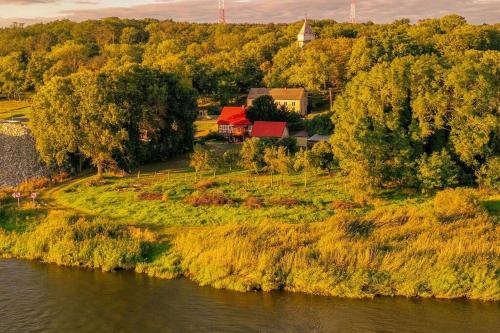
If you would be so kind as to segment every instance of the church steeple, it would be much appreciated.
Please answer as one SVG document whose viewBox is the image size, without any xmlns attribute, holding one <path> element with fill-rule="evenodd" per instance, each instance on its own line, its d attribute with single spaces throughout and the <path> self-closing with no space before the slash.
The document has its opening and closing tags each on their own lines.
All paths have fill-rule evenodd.
<svg viewBox="0 0 500 333">
<path fill-rule="evenodd" d="M 304 23 L 297 37 L 297 41 L 298 41 L 300 47 L 303 47 L 310 42 L 316 39 L 316 37 L 309 22 L 307 16 L 304 21 Z"/>
</svg>

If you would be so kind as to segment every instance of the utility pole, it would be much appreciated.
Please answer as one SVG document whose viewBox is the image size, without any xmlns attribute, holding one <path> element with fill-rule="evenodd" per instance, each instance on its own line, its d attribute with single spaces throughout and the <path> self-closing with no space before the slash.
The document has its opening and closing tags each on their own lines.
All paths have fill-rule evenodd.
<svg viewBox="0 0 500 333">
<path fill-rule="evenodd" d="M 226 23 L 225 14 L 225 0 L 219 0 L 219 10 L 218 23 L 220 24 L 224 24 Z"/>
<path fill-rule="evenodd" d="M 350 13 L 350 23 L 355 24 L 356 22 L 356 2 L 355 0 L 351 0 Z"/>
</svg>

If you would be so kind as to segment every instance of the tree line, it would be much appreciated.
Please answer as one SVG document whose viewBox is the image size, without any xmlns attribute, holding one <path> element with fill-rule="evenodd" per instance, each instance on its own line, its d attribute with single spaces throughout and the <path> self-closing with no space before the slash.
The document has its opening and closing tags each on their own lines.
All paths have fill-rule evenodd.
<svg viewBox="0 0 500 333">
<path fill-rule="evenodd" d="M 129 168 L 148 161 L 165 158 L 192 149 L 196 103 L 198 97 L 214 101 L 221 105 L 240 103 L 251 87 L 304 87 L 310 91 L 332 90 L 335 98 L 332 112 L 307 123 L 308 131 L 334 135 L 331 144 L 336 161 L 352 188 L 363 188 L 370 192 L 386 187 L 403 186 L 420 187 L 427 190 L 462 184 L 498 184 L 500 48 L 500 25 L 470 25 L 461 16 L 451 15 L 436 19 L 427 19 L 411 25 L 408 20 L 399 20 L 389 24 L 348 24 L 325 20 L 311 22 L 318 39 L 303 48 L 297 47 L 296 36 L 302 22 L 287 24 L 237 24 L 225 25 L 182 23 L 172 21 L 107 19 L 77 23 L 66 20 L 28 26 L 0 29 L 0 95 L 10 98 L 21 98 L 26 94 L 35 93 L 33 123 L 38 149 L 46 163 L 62 165 L 80 157 L 90 160 L 99 170 L 116 165 Z M 248 114 L 254 120 L 285 120 L 293 127 L 300 127 L 300 121 L 264 98 Z M 140 138 L 146 132 L 146 141 Z"/>
</svg>

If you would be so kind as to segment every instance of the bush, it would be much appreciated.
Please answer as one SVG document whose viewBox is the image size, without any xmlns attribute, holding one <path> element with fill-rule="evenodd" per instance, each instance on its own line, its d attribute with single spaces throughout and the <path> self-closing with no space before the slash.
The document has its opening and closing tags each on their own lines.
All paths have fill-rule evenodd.
<svg viewBox="0 0 500 333">
<path fill-rule="evenodd" d="M 361 205 L 355 202 L 349 201 L 336 200 L 338 201 L 333 201 L 330 205 L 331 208 L 337 210 L 347 210 L 359 208 L 361 207 Z"/>
<path fill-rule="evenodd" d="M 138 196 L 138 200 L 149 201 L 156 201 L 163 200 L 163 195 L 159 193 L 155 193 L 141 192 Z"/>
<path fill-rule="evenodd" d="M 219 186 L 219 183 L 213 180 L 202 180 L 200 181 L 194 185 L 194 188 L 198 190 L 204 190 Z"/>
<path fill-rule="evenodd" d="M 293 198 L 281 198 L 277 197 L 279 198 L 273 198 L 269 199 L 269 203 L 273 205 L 278 205 L 290 207 L 296 206 L 301 204 L 302 203 L 298 200 Z"/>
<path fill-rule="evenodd" d="M 254 197 L 249 197 L 245 200 L 245 204 L 244 205 L 249 208 L 258 209 L 263 207 L 263 202 L 261 199 Z"/>
<path fill-rule="evenodd" d="M 453 187 L 459 185 L 459 174 L 460 170 L 446 150 L 434 153 L 430 156 L 424 155 L 418 163 L 418 177 L 421 187 L 424 192 L 428 192 L 449 187 Z"/>
<path fill-rule="evenodd" d="M 472 217 L 483 211 L 482 207 L 480 205 L 478 196 L 472 189 L 458 188 L 456 189 L 447 189 L 437 193 L 434 202 L 434 211 L 437 217 L 442 221 L 450 221 L 462 218 Z"/>
<path fill-rule="evenodd" d="M 45 177 L 41 177 L 41 178 L 32 179 L 22 182 L 20 186 L 19 185 L 19 190 L 22 192 L 30 192 L 46 188 L 51 184 L 51 180 L 49 178 Z"/>
<path fill-rule="evenodd" d="M 185 202 L 195 207 L 202 206 L 221 206 L 235 203 L 234 201 L 226 195 L 223 191 L 219 190 L 214 190 L 212 191 L 205 191 L 193 194 L 185 199 Z"/>
<path fill-rule="evenodd" d="M 329 112 L 328 113 L 317 115 L 313 118 L 307 121 L 307 131 L 310 136 L 317 134 L 320 135 L 331 135 L 334 128 L 332 120 L 333 113 Z"/>
<path fill-rule="evenodd" d="M 321 170 L 329 171 L 336 167 L 336 163 L 331 145 L 327 142 L 323 141 L 315 144 L 311 151 L 313 166 Z"/>
<path fill-rule="evenodd" d="M 488 159 L 484 165 L 480 168 L 476 174 L 478 183 L 481 187 L 490 189 L 495 190 L 500 190 L 500 157 L 493 157 Z"/>
</svg>

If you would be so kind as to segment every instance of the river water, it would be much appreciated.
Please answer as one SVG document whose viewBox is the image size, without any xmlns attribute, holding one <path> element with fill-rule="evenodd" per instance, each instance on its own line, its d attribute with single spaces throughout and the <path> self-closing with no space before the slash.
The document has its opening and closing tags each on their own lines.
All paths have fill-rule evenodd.
<svg viewBox="0 0 500 333">
<path fill-rule="evenodd" d="M 60 267 L 25 261 L 0 260 L 0 332 L 295 332 L 486 332 L 500 332 L 500 304 L 467 301 L 411 300 L 403 298 L 378 298 L 371 300 L 351 300 L 283 292 L 267 293 L 241 293 L 217 290 L 207 287 L 200 287 L 184 279 L 171 281 L 156 279 L 128 272 L 108 273 Z"/>
</svg>

